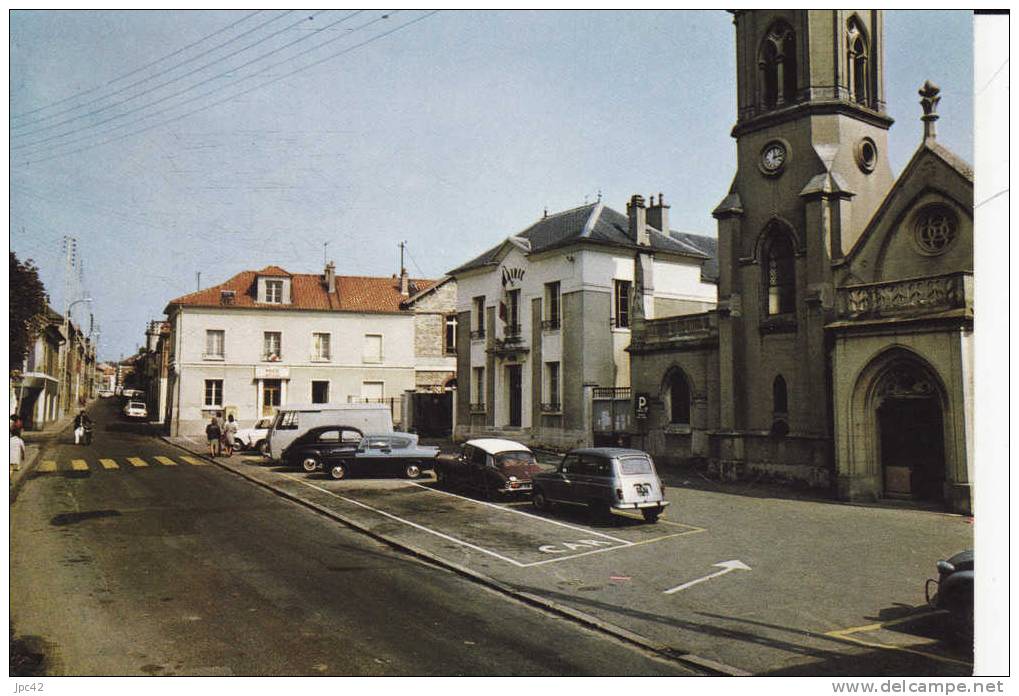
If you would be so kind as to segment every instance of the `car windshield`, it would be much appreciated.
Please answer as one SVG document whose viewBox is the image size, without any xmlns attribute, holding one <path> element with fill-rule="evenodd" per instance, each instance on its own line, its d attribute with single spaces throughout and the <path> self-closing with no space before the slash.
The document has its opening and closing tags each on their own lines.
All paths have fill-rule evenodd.
<svg viewBox="0 0 1019 696">
<path fill-rule="evenodd" d="M 535 464 L 535 458 L 532 452 L 526 451 L 514 451 L 510 452 L 505 452 L 497 454 L 495 458 L 497 467 L 501 469 L 506 469 L 513 468 Z"/>
<path fill-rule="evenodd" d="M 629 475 L 648 474 L 652 471 L 650 461 L 645 457 L 625 457 L 620 459 L 621 471 L 622 475 Z"/>
</svg>

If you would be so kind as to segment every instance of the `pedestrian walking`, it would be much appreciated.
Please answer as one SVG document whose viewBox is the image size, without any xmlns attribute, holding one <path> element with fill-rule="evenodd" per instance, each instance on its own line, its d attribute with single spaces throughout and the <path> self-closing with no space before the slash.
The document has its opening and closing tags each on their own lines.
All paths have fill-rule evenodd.
<svg viewBox="0 0 1019 696">
<path fill-rule="evenodd" d="M 10 416 L 10 432 L 12 435 L 16 434 L 20 434 L 23 428 L 23 423 L 22 418 L 20 414 L 15 413 Z"/>
<path fill-rule="evenodd" d="M 10 462 L 11 468 L 15 471 L 19 471 L 25 459 L 25 444 L 23 440 L 20 436 L 21 430 L 11 430 L 10 441 Z"/>
<path fill-rule="evenodd" d="M 206 427 L 206 433 L 210 456 L 218 456 L 218 453 L 221 434 L 221 430 L 216 417 L 214 416 L 210 419 L 210 423 Z"/>
<path fill-rule="evenodd" d="M 226 456 L 232 456 L 236 435 L 238 429 L 233 414 L 229 414 L 222 431 L 222 446 Z"/>
</svg>

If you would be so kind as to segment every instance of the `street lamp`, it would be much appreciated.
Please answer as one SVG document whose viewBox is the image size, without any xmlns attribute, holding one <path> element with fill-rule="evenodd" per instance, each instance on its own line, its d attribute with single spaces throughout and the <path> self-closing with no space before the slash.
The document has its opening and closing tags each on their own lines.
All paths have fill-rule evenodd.
<svg viewBox="0 0 1019 696">
<path fill-rule="evenodd" d="M 66 341 L 65 343 L 66 347 L 64 354 L 64 364 L 61 373 L 68 391 L 68 407 L 70 407 L 70 381 L 69 376 L 70 356 L 70 352 L 72 345 L 69 334 L 71 309 L 78 304 L 87 302 L 91 303 L 93 298 L 82 298 L 68 303 L 64 316 L 64 333 Z"/>
</svg>

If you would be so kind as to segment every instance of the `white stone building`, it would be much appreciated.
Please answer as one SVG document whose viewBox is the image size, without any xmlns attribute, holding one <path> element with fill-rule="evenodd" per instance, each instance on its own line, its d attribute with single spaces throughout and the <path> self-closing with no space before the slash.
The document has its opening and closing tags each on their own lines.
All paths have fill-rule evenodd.
<svg viewBox="0 0 1019 696">
<path fill-rule="evenodd" d="M 717 292 L 713 277 L 714 239 L 669 230 L 668 207 L 661 198 L 646 209 L 643 198 L 634 195 L 625 216 L 600 202 L 547 216 L 449 273 L 458 281 L 458 388 L 456 438 L 500 434 L 537 445 L 567 447 L 593 442 L 592 421 L 613 417 L 609 411 L 600 414 L 592 400 L 599 391 L 624 394 L 630 385 L 629 345 L 632 322 L 649 318 L 702 312 L 715 306 Z M 626 427 L 610 427 L 601 430 L 625 432 Z"/>
<path fill-rule="evenodd" d="M 200 434 L 214 412 L 232 413 L 244 426 L 288 403 L 343 403 L 381 400 L 393 405 L 395 422 L 400 423 L 403 393 L 419 389 L 419 378 L 435 381 L 437 371 L 445 368 L 448 378 L 454 377 L 452 356 L 444 362 L 430 355 L 423 370 L 418 369 L 415 298 L 435 298 L 426 290 L 449 281 L 409 279 L 404 271 L 400 277 L 336 276 L 331 262 L 322 274 L 292 274 L 276 266 L 240 273 L 223 283 L 170 301 L 165 310 L 171 328 L 166 413 L 171 434 Z"/>
</svg>

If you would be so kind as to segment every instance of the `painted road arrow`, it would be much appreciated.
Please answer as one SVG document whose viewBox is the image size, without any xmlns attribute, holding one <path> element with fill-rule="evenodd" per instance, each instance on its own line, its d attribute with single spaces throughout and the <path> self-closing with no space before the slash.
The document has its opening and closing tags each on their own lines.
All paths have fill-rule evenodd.
<svg viewBox="0 0 1019 696">
<path fill-rule="evenodd" d="M 734 570 L 752 570 L 749 566 L 738 560 L 732 560 L 728 561 L 713 564 L 715 567 L 719 567 L 723 569 L 708 575 L 685 583 L 664 591 L 663 594 L 672 594 L 713 578 L 721 576 Z"/>
</svg>

